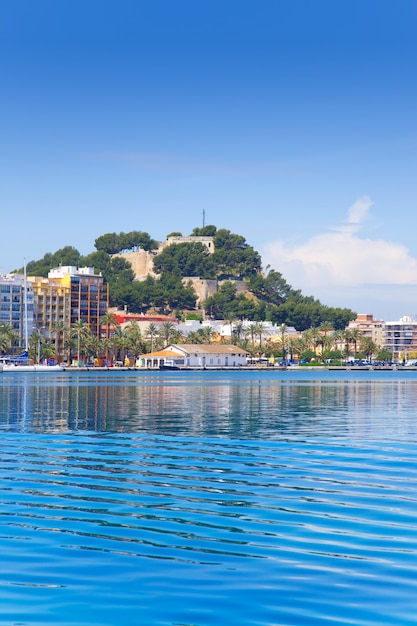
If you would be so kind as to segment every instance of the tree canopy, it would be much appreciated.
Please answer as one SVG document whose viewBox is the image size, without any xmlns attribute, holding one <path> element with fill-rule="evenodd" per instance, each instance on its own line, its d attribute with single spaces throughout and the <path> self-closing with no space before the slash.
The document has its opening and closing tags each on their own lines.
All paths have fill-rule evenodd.
<svg viewBox="0 0 417 626">
<path fill-rule="evenodd" d="M 214 250 L 212 262 L 215 264 L 217 278 L 228 278 L 232 277 L 241 278 L 248 278 L 252 276 L 256 276 L 261 271 L 262 265 L 260 255 L 246 241 L 244 237 L 232 233 L 226 229 L 221 229 L 216 231 L 214 238 Z"/>
<path fill-rule="evenodd" d="M 216 226 L 212 225 L 208 225 L 201 228 L 195 227 L 190 235 L 194 236 L 213 236 L 215 235 L 217 230 Z"/>
<path fill-rule="evenodd" d="M 177 272 L 183 277 L 199 277 L 210 278 L 214 276 L 214 266 L 212 256 L 209 252 L 206 246 L 199 242 L 172 244 L 168 246 L 159 254 L 155 258 L 153 263 L 155 272 L 160 273 L 173 272 Z"/>
<path fill-rule="evenodd" d="M 83 257 L 73 246 L 67 246 L 54 253 L 46 253 L 42 259 L 26 264 L 29 275 L 47 276 L 50 269 L 62 265 L 94 267 L 96 273 L 101 273 L 109 286 L 110 304 L 117 307 L 126 307 L 132 312 L 145 312 L 151 309 L 166 312 L 195 309 L 197 297 L 191 283 L 183 280 L 188 277 L 197 277 L 221 281 L 218 291 L 203 303 L 205 313 L 212 318 L 251 320 L 258 321 L 268 320 L 278 324 L 286 324 L 300 330 L 316 327 L 325 322 L 330 322 L 335 330 L 345 328 L 355 314 L 351 309 L 327 307 L 311 296 L 305 296 L 298 290 L 293 289 L 279 271 L 272 269 L 264 273 L 261 266 L 261 258 L 258 252 L 246 242 L 245 238 L 226 229 L 217 229 L 213 224 L 192 230 L 191 236 L 213 237 L 214 249 L 212 254 L 201 241 L 175 243 L 165 247 L 160 253 L 154 256 L 154 270 L 158 276 L 148 276 L 145 280 L 136 281 L 130 262 L 116 255 L 124 251 L 138 249 L 155 250 L 159 245 L 147 232 L 137 231 L 105 234 L 95 240 L 95 251 Z M 244 280 L 248 287 L 248 293 L 237 293 L 236 280 Z"/>
<path fill-rule="evenodd" d="M 30 261 L 27 265 L 27 270 L 28 274 L 46 277 L 50 269 L 61 266 L 76 266 L 80 264 L 81 256 L 78 250 L 71 246 L 66 246 L 53 253 L 47 252 L 42 259 L 35 261 Z M 22 267 L 20 271 L 24 271 Z"/>
<path fill-rule="evenodd" d="M 96 249 L 99 251 L 101 250 L 110 254 L 117 254 L 125 251 L 133 251 L 139 248 L 146 250 L 152 250 L 158 247 L 156 240 L 152 239 L 148 233 L 140 231 L 133 231 L 128 233 L 120 232 L 119 234 L 113 233 L 108 233 L 97 238 L 94 243 Z"/>
</svg>

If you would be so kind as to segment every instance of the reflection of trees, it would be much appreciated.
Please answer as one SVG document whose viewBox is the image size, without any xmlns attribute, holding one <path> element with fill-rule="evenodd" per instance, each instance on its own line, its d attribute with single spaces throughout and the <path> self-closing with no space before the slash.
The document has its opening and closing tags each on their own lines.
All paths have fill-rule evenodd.
<svg viewBox="0 0 417 626">
<path fill-rule="evenodd" d="M 384 439 L 386 427 L 399 431 L 413 426 L 407 421 L 393 420 L 390 416 L 409 415 L 407 408 L 413 400 L 417 384 L 411 381 L 369 382 L 365 381 L 335 382 L 325 381 L 300 382 L 259 376 L 259 380 L 232 379 L 228 382 L 203 374 L 195 377 L 158 375 L 153 373 L 114 378 L 88 375 L 71 376 L 64 381 L 60 376 L 56 383 L 39 379 L 22 378 L 18 385 L 1 385 L 0 390 L 0 428 L 12 430 L 29 430 L 41 432 L 74 430 L 108 432 L 144 432 L 156 434 L 201 437 L 221 436 L 239 439 L 268 439 L 283 436 L 332 436 L 361 434 L 365 428 Z"/>
</svg>

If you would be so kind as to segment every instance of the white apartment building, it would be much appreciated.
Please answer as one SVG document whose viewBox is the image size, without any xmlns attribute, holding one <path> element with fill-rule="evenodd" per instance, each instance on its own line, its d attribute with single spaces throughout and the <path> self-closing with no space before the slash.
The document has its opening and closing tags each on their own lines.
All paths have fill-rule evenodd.
<svg viewBox="0 0 417 626">
<path fill-rule="evenodd" d="M 28 335 L 32 334 L 34 323 L 34 296 L 30 284 L 26 283 L 23 275 L 17 274 L 9 274 L 7 275 L 0 275 L 0 322 L 7 324 L 13 328 L 18 334 L 18 342 L 14 349 L 25 347 Z"/>
<path fill-rule="evenodd" d="M 410 353 L 417 353 L 417 321 L 410 316 L 404 316 L 398 321 L 389 321 L 385 323 L 385 347 L 391 351 L 394 360 L 403 360 L 405 361 L 413 355 Z"/>
</svg>

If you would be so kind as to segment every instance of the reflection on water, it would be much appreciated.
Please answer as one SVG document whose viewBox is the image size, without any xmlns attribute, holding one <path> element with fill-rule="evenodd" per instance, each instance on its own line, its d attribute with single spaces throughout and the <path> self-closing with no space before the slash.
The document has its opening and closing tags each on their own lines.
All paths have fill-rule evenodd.
<svg viewBox="0 0 417 626">
<path fill-rule="evenodd" d="M 226 436 L 246 439 L 296 435 L 315 436 L 370 436 L 375 439 L 415 437 L 417 431 L 416 422 L 412 417 L 417 406 L 417 379 L 398 378 L 395 373 L 387 380 L 352 379 L 348 381 L 332 377 L 326 380 L 299 380 L 288 377 L 282 378 L 258 374 L 249 378 L 244 374 L 235 376 L 206 373 L 197 377 L 186 374 L 166 376 L 153 373 L 148 376 L 76 375 L 46 378 L 20 375 L 20 379 L 9 385 L 4 377 L 0 389 L 0 426 L 3 430 L 58 431 L 150 432 L 164 434 L 185 433 L 190 436 Z"/>
<path fill-rule="evenodd" d="M 343 379 L 342 375 L 242 373 L 232 374 L 104 374 L 0 377 L 0 543 L 2 551 L 0 574 L 0 624 L 79 626 L 181 626 L 274 626 L 349 624 L 357 626 L 415 626 L 417 610 L 417 492 L 416 405 L 417 377 L 381 376 Z"/>
</svg>

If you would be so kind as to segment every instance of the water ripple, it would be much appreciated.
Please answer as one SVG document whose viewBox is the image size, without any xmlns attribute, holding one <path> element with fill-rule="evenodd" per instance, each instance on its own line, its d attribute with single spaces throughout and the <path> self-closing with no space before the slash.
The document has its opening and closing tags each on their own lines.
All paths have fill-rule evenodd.
<svg viewBox="0 0 417 626">
<path fill-rule="evenodd" d="M 0 378 L 0 425 L 3 443 L 0 456 L 0 624 L 113 626 L 119 624 L 227 626 L 356 624 L 362 626 L 414 626 L 417 609 L 417 376 L 412 373 L 337 374 L 297 373 L 195 373 L 185 376 L 117 372 L 107 375 L 8 376 Z"/>
<path fill-rule="evenodd" d="M 142 609 L 145 623 L 301 624 L 307 611 L 309 624 L 338 622 L 342 602 L 345 624 L 412 624 L 415 616 L 417 591 L 417 468 L 413 447 L 405 442 L 398 444 L 376 443 L 361 446 L 333 440 L 269 442 L 208 439 L 181 439 L 159 436 L 80 433 L 71 435 L 3 435 L 3 451 L 0 462 L 0 488 L 2 563 L 0 606 L 15 606 L 15 620 L 24 623 L 46 623 L 44 611 L 61 624 L 134 624 L 133 608 Z M 19 603 L 23 597 L 35 616 L 30 619 Z M 69 598 L 78 607 L 62 620 Z M 11 617 L 0 608 L 0 624 Z M 213 609 L 201 611 L 201 601 L 208 607 L 216 599 Z M 239 619 L 232 613 L 239 597 Z M 226 614 L 218 620 L 219 605 Z M 87 604 L 90 596 L 95 598 L 94 607 Z M 293 609 L 301 596 L 300 611 Z M 157 602 L 163 588 L 164 603 Z"/>
</svg>

